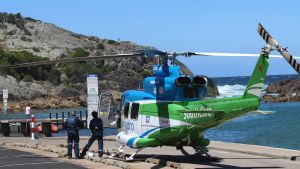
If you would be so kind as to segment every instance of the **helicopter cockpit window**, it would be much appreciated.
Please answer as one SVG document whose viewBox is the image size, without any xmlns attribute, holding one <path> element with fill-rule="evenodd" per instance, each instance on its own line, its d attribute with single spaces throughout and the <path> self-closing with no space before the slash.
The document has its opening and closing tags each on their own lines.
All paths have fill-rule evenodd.
<svg viewBox="0 0 300 169">
<path fill-rule="evenodd" d="M 184 89 L 183 87 L 183 97 L 186 98 L 198 98 L 199 97 L 198 92 L 199 94 L 198 89 L 198 88 L 189 87 L 185 87 Z"/>
<path fill-rule="evenodd" d="M 132 103 L 131 110 L 131 119 L 137 119 L 138 117 L 139 107 L 139 103 Z"/>
<path fill-rule="evenodd" d="M 123 109 L 124 117 L 124 118 L 128 118 L 129 107 L 129 103 L 125 103 L 124 110 Z"/>
</svg>

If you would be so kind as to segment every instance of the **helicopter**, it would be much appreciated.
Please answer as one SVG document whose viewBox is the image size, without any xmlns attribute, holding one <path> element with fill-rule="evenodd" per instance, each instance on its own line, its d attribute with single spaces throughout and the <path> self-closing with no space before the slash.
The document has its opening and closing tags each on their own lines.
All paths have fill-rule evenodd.
<svg viewBox="0 0 300 169">
<path fill-rule="evenodd" d="M 263 87 L 269 65 L 269 57 L 282 57 L 279 55 L 270 55 L 271 51 L 276 50 L 280 53 L 297 72 L 300 73 L 300 67 L 295 58 L 287 52 L 286 48 L 281 47 L 277 41 L 271 36 L 260 23 L 257 30 L 259 34 L 265 41 L 267 45 L 263 47 L 260 54 L 219 53 L 191 52 L 165 52 L 153 49 L 140 49 L 128 54 L 123 54 L 100 56 L 95 56 L 36 62 L 26 63 L 15 65 L 5 66 L 0 68 L 14 68 L 72 62 L 85 61 L 93 61 L 111 59 L 118 59 L 126 57 L 138 57 L 155 58 L 158 63 L 153 65 L 152 76 L 144 78 L 144 90 L 128 90 L 123 93 L 117 113 L 113 111 L 115 120 L 116 127 L 120 130 L 115 139 L 120 143 L 119 150 L 111 155 L 112 159 L 120 154 L 125 146 L 136 149 L 136 152 L 131 155 L 126 157 L 126 160 L 133 160 L 135 155 L 143 149 L 148 147 L 171 146 L 179 150 L 185 155 L 191 155 L 184 149 L 187 145 L 195 150 L 195 155 L 212 157 L 208 152 L 207 146 L 210 144 L 210 140 L 204 137 L 204 132 L 208 129 L 215 127 L 227 121 L 245 114 L 259 109 Z M 206 76 L 194 76 L 187 67 L 177 60 L 178 56 L 190 57 L 193 56 L 252 57 L 259 57 L 243 96 L 238 97 L 228 98 L 207 98 L 207 86 L 208 80 Z"/>
</svg>

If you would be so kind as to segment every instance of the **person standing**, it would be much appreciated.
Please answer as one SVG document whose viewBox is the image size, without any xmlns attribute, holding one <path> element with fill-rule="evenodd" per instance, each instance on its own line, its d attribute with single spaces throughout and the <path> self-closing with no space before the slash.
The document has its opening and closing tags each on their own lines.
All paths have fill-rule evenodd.
<svg viewBox="0 0 300 169">
<path fill-rule="evenodd" d="M 101 118 L 98 117 L 98 113 L 95 111 L 93 111 L 92 114 L 93 118 L 90 122 L 89 127 L 91 131 L 92 134 L 88 142 L 84 148 L 83 149 L 80 155 L 80 158 L 85 158 L 83 157 L 87 154 L 86 153 L 96 139 L 98 140 L 98 146 L 99 158 L 102 158 L 103 154 L 103 123 L 101 119 Z"/>
<path fill-rule="evenodd" d="M 74 142 L 74 148 L 75 156 L 76 160 L 79 156 L 79 139 L 80 141 L 79 134 L 79 127 L 81 122 L 80 121 L 78 117 L 76 117 L 76 113 L 72 111 L 70 116 L 66 121 L 64 127 L 67 131 L 67 136 L 68 136 L 67 140 L 68 144 L 68 158 L 70 159 L 72 158 L 72 154 L 73 144 Z"/>
</svg>

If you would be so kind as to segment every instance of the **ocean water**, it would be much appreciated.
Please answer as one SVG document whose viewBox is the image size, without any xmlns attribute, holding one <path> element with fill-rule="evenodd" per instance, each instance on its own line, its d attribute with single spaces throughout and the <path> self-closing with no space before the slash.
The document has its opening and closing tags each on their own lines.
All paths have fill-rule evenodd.
<svg viewBox="0 0 300 169">
<path fill-rule="evenodd" d="M 269 114 L 264 114 L 250 113 L 227 122 L 217 127 L 211 129 L 205 132 L 205 137 L 206 137 L 212 140 L 239 143 L 251 144 L 275 147 L 294 149 L 300 150 L 300 102 L 286 103 L 267 103 L 261 102 L 260 110 L 273 113 Z M 220 97 L 229 97 L 242 95 L 246 87 L 249 77 L 231 77 L 229 78 L 216 78 L 214 79 L 218 86 Z M 285 79 L 300 78 L 299 75 L 282 75 L 278 76 L 268 76 L 266 84 L 270 84 L 281 79 Z"/>
<path fill-rule="evenodd" d="M 227 122 L 219 126 L 206 131 L 204 136 L 211 140 L 250 144 L 293 149 L 300 150 L 300 102 L 288 103 L 262 103 L 259 110 L 271 112 L 271 114 L 261 114 L 249 113 L 245 115 Z M 243 77 L 229 77 L 213 78 L 217 85 L 220 93 L 220 97 L 228 97 L 241 96 L 245 90 L 249 77 Z M 52 112 L 54 118 L 56 112 L 66 112 L 75 110 L 78 112 L 84 112 L 86 108 L 78 108 L 74 109 L 48 110 L 34 112 L 37 118 L 49 118 L 49 112 Z M 299 75 L 282 75 L 278 76 L 268 76 L 266 80 L 266 86 L 278 80 L 285 79 L 300 78 Z M 104 132 L 104 136 L 117 134 L 117 130 L 108 128 Z M 25 118 L 24 112 L 17 114 L 9 114 L 8 118 Z M 80 135 L 90 135 L 89 129 L 84 129 L 80 131 Z M 58 133 L 53 134 L 53 136 L 63 136 L 67 134 L 63 130 Z M 0 119 L 4 119 L 4 116 L 0 114 Z M 85 117 L 85 113 L 83 113 L 83 117 Z M 58 117 L 62 117 L 60 113 Z M 64 115 L 67 116 L 67 113 Z"/>
</svg>

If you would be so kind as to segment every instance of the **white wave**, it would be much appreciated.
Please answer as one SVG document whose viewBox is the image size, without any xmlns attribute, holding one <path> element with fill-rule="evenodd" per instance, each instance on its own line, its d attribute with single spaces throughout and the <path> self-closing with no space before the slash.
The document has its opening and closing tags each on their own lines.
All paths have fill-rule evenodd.
<svg viewBox="0 0 300 169">
<path fill-rule="evenodd" d="M 225 85 L 221 86 L 218 86 L 218 91 L 219 89 L 220 96 L 217 97 L 221 98 L 236 97 L 241 96 L 243 95 L 246 88 L 246 85 Z M 262 95 L 266 94 L 265 93 L 265 91 L 264 91 L 268 86 L 269 85 L 264 85 L 263 88 Z"/>
<path fill-rule="evenodd" d="M 234 97 L 242 96 L 246 88 L 246 86 L 244 85 L 225 85 L 223 86 L 218 86 L 218 88 L 220 95 L 219 97 L 221 98 Z"/>
</svg>

